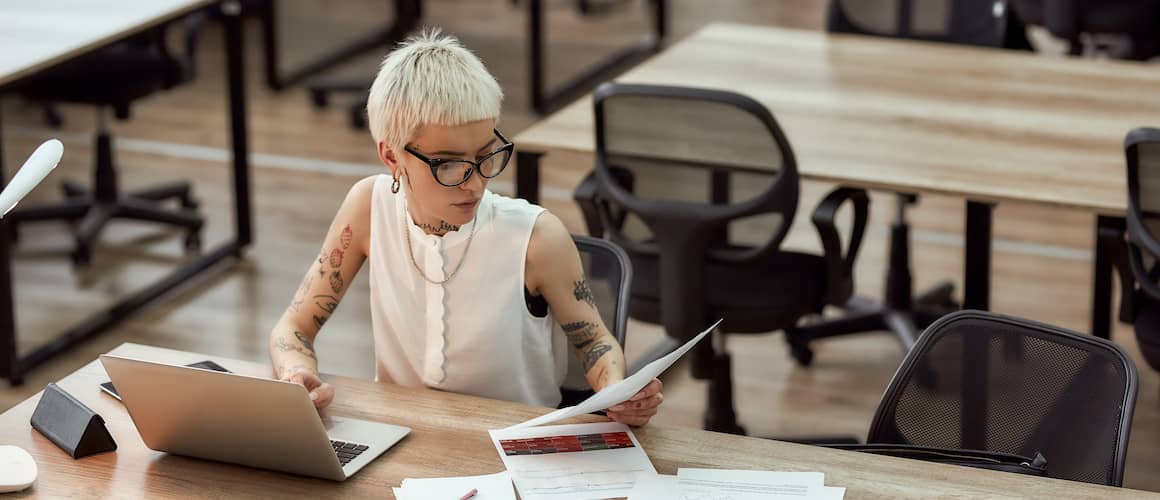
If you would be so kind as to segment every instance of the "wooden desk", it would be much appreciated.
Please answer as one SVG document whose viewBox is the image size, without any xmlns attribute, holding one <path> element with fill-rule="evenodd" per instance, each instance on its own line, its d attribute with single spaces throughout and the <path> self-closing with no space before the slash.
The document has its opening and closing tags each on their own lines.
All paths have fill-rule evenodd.
<svg viewBox="0 0 1160 500">
<path fill-rule="evenodd" d="M 967 199 L 967 232 L 964 307 L 980 309 L 988 308 L 992 206 L 1003 201 L 1029 202 L 1089 211 L 1097 215 L 1097 228 L 1121 229 L 1127 199 L 1122 142 L 1129 129 L 1160 121 L 1160 73 L 1154 65 L 1045 57 L 1027 53 L 776 28 L 721 23 L 709 25 L 615 80 L 620 82 L 665 84 L 722 89 L 745 94 L 768 106 L 793 145 L 801 177 L 858 187 L 908 193 L 931 193 Z M 589 96 L 517 134 L 517 195 L 534 200 L 538 198 L 539 155 L 555 151 L 591 153 L 594 149 L 592 101 Z M 1107 252 L 1097 251 L 1093 331 L 1107 338 L 1111 266 Z"/>
<path fill-rule="evenodd" d="M 214 497 L 389 497 L 390 487 L 399 485 L 403 478 L 482 474 L 500 471 L 504 467 L 486 432 L 544 413 L 548 409 L 432 390 L 408 388 L 347 377 L 327 376 L 337 389 L 337 398 L 329 411 L 335 414 L 404 425 L 414 430 L 406 439 L 347 481 L 340 483 L 175 456 L 146 449 L 120 403 L 100 392 L 96 385 L 108 378 L 97 360 L 62 379 L 58 384 L 103 416 L 119 447 L 118 451 L 74 461 L 28 425 L 39 398 L 39 393 L 0 415 L 0 444 L 14 444 L 28 450 L 37 461 L 41 474 L 34 488 L 11 498 L 78 496 L 87 497 L 151 498 L 196 495 Z M 847 499 L 949 496 L 982 497 L 1093 498 L 1143 498 L 1154 493 L 905 460 L 682 428 L 647 426 L 634 431 L 659 472 L 673 475 L 678 467 L 704 467 L 826 472 L 826 484 L 847 487 Z M 125 343 L 111 353 L 178 364 L 212 359 L 235 372 L 254 375 L 269 375 L 269 367 L 255 363 Z M 587 415 L 573 422 L 602 420 Z"/>
<path fill-rule="evenodd" d="M 189 261 L 150 285 L 134 292 L 61 334 L 51 342 L 22 357 L 19 353 L 12 296 L 10 239 L 0 237 L 0 375 L 14 384 L 21 383 L 23 373 L 76 343 L 101 332 L 123 320 L 137 310 L 159 299 L 169 291 L 226 259 L 241 256 L 245 248 L 252 242 L 247 131 L 240 5 L 237 0 L 39 0 L 0 2 L 0 94 L 38 72 L 125 39 L 148 29 L 170 22 L 195 11 L 221 5 L 226 51 L 225 59 L 228 90 L 223 96 L 228 101 L 231 142 L 235 234 L 233 238 L 213 248 L 204 250 L 201 257 Z M 0 186 L 4 181 L 3 153 L 0 147 Z M 0 220 L 0 235 L 9 232 Z"/>
</svg>

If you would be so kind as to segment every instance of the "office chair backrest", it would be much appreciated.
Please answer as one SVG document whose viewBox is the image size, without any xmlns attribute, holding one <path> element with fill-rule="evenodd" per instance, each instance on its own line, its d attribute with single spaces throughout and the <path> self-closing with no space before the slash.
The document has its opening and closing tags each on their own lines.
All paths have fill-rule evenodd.
<svg viewBox="0 0 1160 500">
<path fill-rule="evenodd" d="M 1138 128 L 1129 132 L 1125 140 L 1126 172 L 1128 187 L 1128 209 L 1126 220 L 1128 229 L 1130 257 L 1135 277 L 1144 292 L 1154 300 L 1160 301 L 1160 270 L 1156 264 L 1160 256 L 1160 128 Z"/>
<path fill-rule="evenodd" d="M 620 247 L 610 241 L 579 235 L 573 235 L 573 239 L 578 249 L 585 275 L 603 322 L 622 347 L 625 341 L 627 324 L 629 288 L 632 277 L 632 268 L 628 257 Z M 563 388 L 575 390 L 589 390 L 582 366 L 576 357 L 570 353 L 568 374 Z M 564 333 L 557 331 L 556 334 L 563 338 Z"/>
<path fill-rule="evenodd" d="M 1128 189 L 1128 210 L 1126 215 L 1128 262 L 1136 288 L 1130 300 L 1134 326 L 1139 347 L 1144 358 L 1152 368 L 1160 371 L 1160 237 L 1160 158 L 1160 129 L 1150 128 L 1138 128 L 1129 132 L 1125 140 L 1126 174 Z"/>
<path fill-rule="evenodd" d="M 830 0 L 827 16 L 827 30 L 836 33 L 848 33 L 991 47 L 1002 47 L 1006 25 L 1006 0 Z"/>
<path fill-rule="evenodd" d="M 752 99 L 732 92 L 668 86 L 606 83 L 595 91 L 596 179 L 601 198 L 616 209 L 599 210 L 609 238 L 621 245 L 630 256 L 645 255 L 660 259 L 662 323 L 671 336 L 691 335 L 706 323 L 700 294 L 705 258 L 744 263 L 777 251 L 795 215 L 799 192 L 797 165 L 788 141 L 768 109 Z M 624 221 L 613 221 L 610 213 L 628 214 Z"/>
<path fill-rule="evenodd" d="M 868 436 L 868 443 L 907 444 L 1000 452 L 1032 457 L 1038 452 L 1046 457 L 1048 477 L 1117 486 L 1121 485 L 1138 380 L 1137 370 L 1125 350 L 1109 341 L 1026 320 L 977 311 L 960 311 L 946 316 L 929 326 L 896 372 L 879 405 Z"/>
</svg>

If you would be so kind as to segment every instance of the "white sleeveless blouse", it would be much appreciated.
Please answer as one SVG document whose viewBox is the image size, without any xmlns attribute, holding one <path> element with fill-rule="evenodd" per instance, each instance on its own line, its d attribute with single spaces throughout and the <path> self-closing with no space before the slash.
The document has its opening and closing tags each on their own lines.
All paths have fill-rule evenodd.
<svg viewBox="0 0 1160 500">
<path fill-rule="evenodd" d="M 406 207 L 405 188 L 397 194 L 390 193 L 391 176 L 380 174 L 373 186 L 369 251 L 371 309 L 378 380 L 410 386 L 418 386 L 555 408 L 560 399 L 559 389 L 568 369 L 568 348 L 562 335 L 554 335 L 552 315 L 539 319 L 529 312 L 524 298 L 526 253 L 533 225 L 544 209 L 520 199 L 508 198 L 485 191 L 473 221 L 441 237 L 425 234 L 413 221 Z M 428 283 L 413 266 L 403 231 L 409 231 L 415 261 L 430 279 L 440 281 L 464 259 L 461 267 L 451 280 L 441 285 Z M 473 224 L 478 224 L 469 252 L 463 256 Z"/>
</svg>

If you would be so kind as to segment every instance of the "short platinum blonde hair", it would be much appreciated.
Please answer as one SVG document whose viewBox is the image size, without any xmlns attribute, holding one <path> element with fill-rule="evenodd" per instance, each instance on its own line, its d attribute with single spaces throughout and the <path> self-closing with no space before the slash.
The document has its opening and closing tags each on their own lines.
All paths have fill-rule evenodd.
<svg viewBox="0 0 1160 500">
<path fill-rule="evenodd" d="M 498 83 L 475 54 L 468 50 L 454 37 L 429 28 L 409 38 L 385 58 L 371 87 L 367 104 L 368 123 L 376 143 L 383 142 L 398 154 L 421 126 L 428 125 L 454 126 L 485 119 L 498 119 L 504 94 Z"/>
</svg>

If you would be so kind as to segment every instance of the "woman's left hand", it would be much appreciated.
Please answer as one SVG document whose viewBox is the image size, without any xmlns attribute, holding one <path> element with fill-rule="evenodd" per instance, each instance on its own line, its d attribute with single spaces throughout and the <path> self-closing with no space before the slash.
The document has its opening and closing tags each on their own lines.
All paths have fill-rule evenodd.
<svg viewBox="0 0 1160 500">
<path fill-rule="evenodd" d="M 607 416 L 617 422 L 632 426 L 640 426 L 644 425 L 657 413 L 659 405 L 663 402 L 662 383 L 659 379 L 654 379 L 627 401 L 608 408 L 606 412 Z"/>
</svg>

